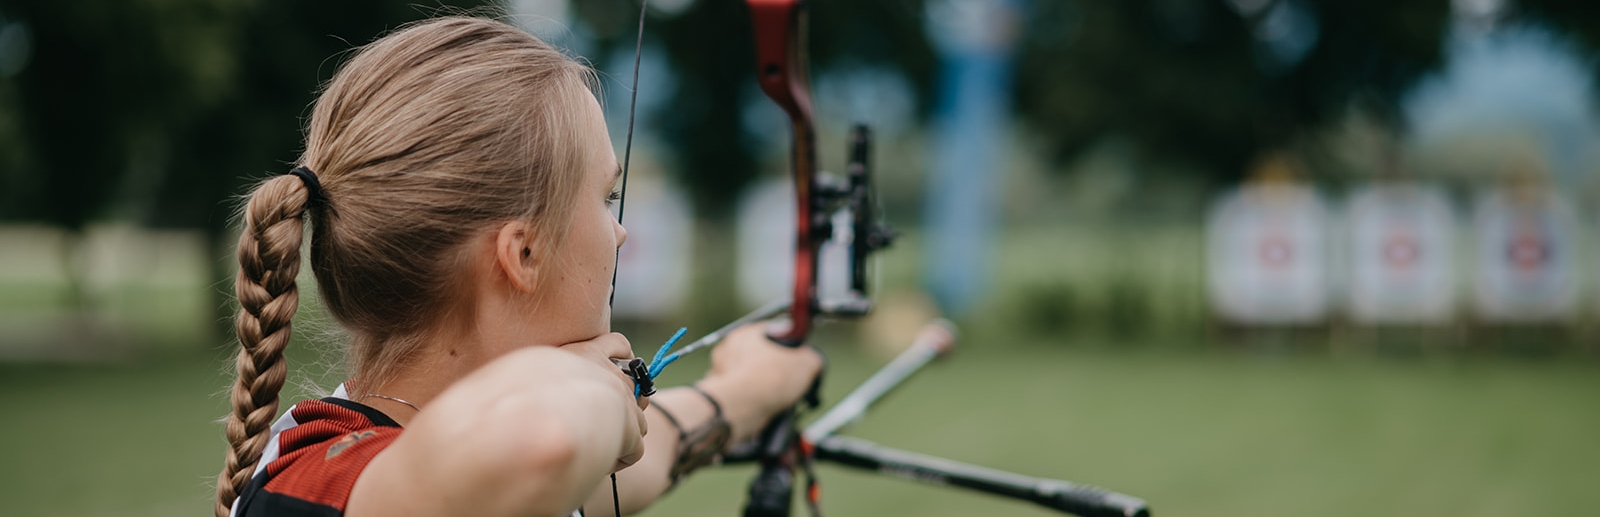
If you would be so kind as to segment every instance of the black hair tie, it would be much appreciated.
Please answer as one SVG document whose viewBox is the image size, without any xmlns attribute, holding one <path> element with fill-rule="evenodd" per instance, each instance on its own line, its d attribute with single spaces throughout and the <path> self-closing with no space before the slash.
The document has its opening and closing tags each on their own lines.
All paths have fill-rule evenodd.
<svg viewBox="0 0 1600 517">
<path fill-rule="evenodd" d="M 308 192 L 308 206 L 315 206 L 324 203 L 326 199 L 318 178 L 312 170 L 304 166 L 299 166 L 290 171 L 288 174 L 298 177 L 303 183 Z"/>
</svg>

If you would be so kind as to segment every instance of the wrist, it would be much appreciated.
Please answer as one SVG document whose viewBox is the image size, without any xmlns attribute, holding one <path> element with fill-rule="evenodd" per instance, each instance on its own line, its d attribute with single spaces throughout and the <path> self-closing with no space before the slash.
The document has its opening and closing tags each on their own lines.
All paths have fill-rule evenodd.
<svg viewBox="0 0 1600 517">
<path fill-rule="evenodd" d="M 732 428 L 733 438 L 735 444 L 757 434 L 770 416 L 757 397 L 746 387 L 725 378 L 709 376 L 694 384 L 704 397 L 715 401 Z"/>
<path fill-rule="evenodd" d="M 676 442 L 674 460 L 667 474 L 670 485 L 676 485 L 682 478 L 700 467 L 720 462 L 732 436 L 731 426 L 723 416 L 719 401 L 696 386 L 690 386 L 664 391 L 664 395 L 673 402 L 669 405 L 651 404 L 672 428 L 665 431 L 676 435 Z"/>
</svg>

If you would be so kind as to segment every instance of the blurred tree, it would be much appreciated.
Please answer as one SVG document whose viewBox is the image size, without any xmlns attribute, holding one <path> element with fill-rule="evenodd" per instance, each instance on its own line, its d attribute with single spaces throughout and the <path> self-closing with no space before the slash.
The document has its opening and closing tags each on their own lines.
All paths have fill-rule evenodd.
<svg viewBox="0 0 1600 517">
<path fill-rule="evenodd" d="M 1017 110 L 1023 122 L 1043 137 L 1058 159 L 1067 160 L 1095 140 L 1111 134 L 1137 141 L 1142 156 L 1194 166 L 1220 180 L 1235 179 L 1261 151 L 1281 148 L 1357 105 L 1393 127 L 1401 124 L 1395 101 L 1417 77 L 1438 65 L 1450 11 L 1449 1 L 1391 2 L 1376 0 L 1066 0 L 1031 2 L 1018 81 Z M 646 35 L 663 43 L 679 76 L 671 114 L 660 119 L 698 206 L 709 215 L 726 215 L 720 208 L 754 176 L 755 152 L 746 133 L 742 111 L 759 92 L 754 86 L 748 15 L 741 2 L 701 0 L 675 16 L 651 18 Z M 891 68 L 911 78 L 926 113 L 933 61 L 924 32 L 923 0 L 864 2 L 816 0 L 810 2 L 812 51 L 815 71 L 844 63 Z M 632 0 L 592 0 L 575 4 L 578 14 L 594 28 L 605 47 L 633 44 Z"/>
<path fill-rule="evenodd" d="M 1358 105 L 1397 125 L 1397 99 L 1415 79 L 1438 64 L 1451 9 L 1448 1 L 1398 2 L 1379 0 L 1080 0 L 1068 2 L 1035 2 L 1019 76 L 1019 111 L 1028 126 L 1045 135 L 1058 158 L 1067 158 L 1107 133 L 1130 138 L 1155 159 L 1195 164 L 1218 180 L 1235 180 L 1258 153 L 1292 144 L 1297 137 Z"/>
<path fill-rule="evenodd" d="M 0 219 L 43 221 L 69 230 L 66 253 L 72 303 L 84 304 L 75 258 L 78 236 L 86 223 L 104 213 L 131 170 L 163 170 L 158 162 L 176 143 L 172 130 L 204 109 L 225 87 L 228 64 L 225 53 L 216 52 L 223 43 L 227 1 L 193 0 L 185 3 L 105 0 L 68 3 L 0 0 L 0 14 L 27 29 L 28 53 L 8 78 L 6 104 L 0 107 L 13 125 L 8 136 L 20 140 L 5 146 L 24 151 L 8 163 L 0 192 Z"/>
<path fill-rule="evenodd" d="M 703 215 L 718 218 L 729 216 L 736 203 L 731 202 L 757 175 L 758 146 L 744 128 L 744 109 L 752 103 L 770 103 L 756 86 L 755 57 L 748 9 L 741 0 L 698 0 L 682 12 L 667 16 L 652 15 L 646 23 L 646 39 L 662 43 L 679 78 L 672 94 L 671 112 L 659 117 L 660 132 L 674 149 L 678 175 L 691 189 L 695 206 Z M 918 98 L 925 99 L 933 62 L 922 31 L 922 0 L 891 0 L 872 2 L 845 0 L 811 0 L 810 5 L 810 46 L 813 72 L 840 65 L 883 67 L 905 75 L 922 89 Z M 587 0 L 574 3 L 577 14 L 593 28 L 603 48 L 608 50 L 619 45 L 632 49 L 637 33 L 637 0 Z M 642 83 L 640 89 L 653 87 Z"/>
<path fill-rule="evenodd" d="M 46 222 L 76 233 L 97 218 L 117 217 L 155 226 L 202 228 L 216 250 L 234 211 L 233 200 L 248 180 L 287 170 L 300 149 L 300 120 L 321 83 L 332 76 L 338 55 L 406 22 L 478 5 L 484 2 L 442 2 L 432 9 L 383 0 L 241 2 L 226 0 L 89 0 L 78 2 L 0 1 L 0 18 L 25 24 L 31 34 L 31 53 L 23 69 L 0 80 L 0 119 L 11 125 L 0 136 L 15 139 L 0 148 L 23 151 L 0 162 L 0 219 Z M 220 281 L 224 267 L 211 272 Z M 81 302 L 76 282 L 72 293 Z"/>
<path fill-rule="evenodd" d="M 302 150 L 302 123 L 321 84 L 331 79 L 346 52 L 408 22 L 477 6 L 485 2 L 461 1 L 447 2 L 438 7 L 420 8 L 413 4 L 380 0 L 346 0 L 335 2 L 308 0 L 280 0 L 250 4 L 233 18 L 228 44 L 231 58 L 239 65 L 232 68 L 227 92 L 178 130 L 183 152 L 173 154 L 171 178 L 162 185 L 159 207 L 149 221 L 157 226 L 204 227 L 216 238 L 225 232 L 234 208 L 229 197 L 240 194 L 247 183 L 264 176 L 286 172 Z"/>
<path fill-rule="evenodd" d="M 0 0 L 0 19 L 29 26 L 32 51 L 23 69 L 0 80 L 0 219 L 44 221 L 75 229 L 116 206 L 134 218 L 162 226 L 201 226 L 220 236 L 233 209 L 221 201 L 238 192 L 245 180 L 285 169 L 299 147 L 299 123 L 319 83 L 332 75 L 338 54 L 402 23 L 440 12 L 383 0 L 242 2 L 226 0 L 86 0 L 72 3 Z M 1219 179 L 1233 178 L 1260 150 L 1279 148 L 1358 103 L 1394 126 L 1393 101 L 1416 77 L 1437 65 L 1451 9 L 1449 1 L 1395 2 L 1372 0 L 1063 0 L 1032 2 L 1018 84 L 1018 114 L 1063 159 L 1108 134 L 1130 138 L 1150 157 L 1199 165 Z M 727 201 L 755 176 L 756 147 L 744 126 L 744 107 L 766 102 L 755 87 L 747 9 L 738 1 L 699 0 L 680 13 L 653 16 L 646 37 L 662 43 L 679 77 L 668 114 L 657 119 L 699 208 L 707 215 L 726 215 Z M 933 62 L 924 34 L 923 0 L 812 0 L 811 46 L 817 71 L 840 65 L 886 67 L 911 78 L 926 109 Z M 1581 0 L 1521 0 L 1512 7 L 1513 14 L 1552 23 L 1600 49 L 1600 4 Z M 572 5 L 606 49 L 632 45 L 636 0 L 585 0 Z M 450 1 L 448 6 L 469 7 L 482 2 Z"/>
<path fill-rule="evenodd" d="M 303 150 L 302 125 L 321 85 L 330 80 L 348 51 L 408 22 L 480 6 L 484 1 L 438 2 L 435 7 L 421 8 L 415 4 L 380 0 L 343 0 L 336 2 L 312 0 L 279 0 L 253 3 L 236 14 L 228 43 L 232 58 L 239 64 L 231 70 L 229 90 L 211 105 L 174 132 L 181 147 L 172 154 L 171 173 L 160 189 L 155 209 L 147 222 L 157 226 L 203 228 L 211 250 L 224 249 L 239 194 L 261 177 L 285 173 Z M 212 262 L 217 285 L 228 285 L 229 255 Z M 231 311 L 227 295 L 219 290 L 217 307 L 224 313 Z"/>
<path fill-rule="evenodd" d="M 1590 56 L 1600 52 L 1600 4 L 1591 0 L 1518 0 L 1509 14 L 1511 18 L 1551 25 L 1571 35 L 1585 46 Z M 1600 74 L 1600 67 L 1595 67 L 1596 74 Z"/>
</svg>

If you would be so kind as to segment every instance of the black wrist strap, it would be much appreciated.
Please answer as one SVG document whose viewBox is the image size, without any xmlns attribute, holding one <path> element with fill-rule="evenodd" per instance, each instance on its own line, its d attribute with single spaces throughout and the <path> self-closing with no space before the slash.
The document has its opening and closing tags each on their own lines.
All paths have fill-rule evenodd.
<svg viewBox="0 0 1600 517">
<path fill-rule="evenodd" d="M 724 418 L 722 409 L 718 401 L 696 384 L 692 384 L 687 387 L 702 396 L 713 407 L 715 418 L 721 419 Z"/>
<path fill-rule="evenodd" d="M 682 424 L 678 421 L 672 413 L 668 411 L 662 406 L 652 401 L 649 407 L 655 409 L 667 419 L 677 431 L 680 438 L 680 443 L 685 434 Z"/>
<path fill-rule="evenodd" d="M 721 406 L 713 397 L 697 386 L 690 384 L 689 388 L 707 400 L 713 408 L 713 414 L 707 421 L 692 429 L 686 429 L 674 415 L 658 404 L 651 403 L 678 431 L 679 438 L 675 461 L 669 472 L 669 478 L 673 487 L 686 475 L 699 468 L 720 462 L 722 453 L 731 439 L 731 426 L 724 417 Z"/>
</svg>

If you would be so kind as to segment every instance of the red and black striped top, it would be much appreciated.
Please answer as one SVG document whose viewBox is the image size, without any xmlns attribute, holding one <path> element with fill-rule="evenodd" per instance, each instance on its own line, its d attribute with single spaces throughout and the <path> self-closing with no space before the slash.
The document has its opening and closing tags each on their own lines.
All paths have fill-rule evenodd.
<svg viewBox="0 0 1600 517">
<path fill-rule="evenodd" d="M 373 408 L 342 398 L 330 397 L 297 403 L 273 427 L 274 435 L 254 476 L 233 506 L 233 517 L 335 517 L 343 515 L 354 484 L 368 463 L 403 431 L 398 423 Z"/>
</svg>

